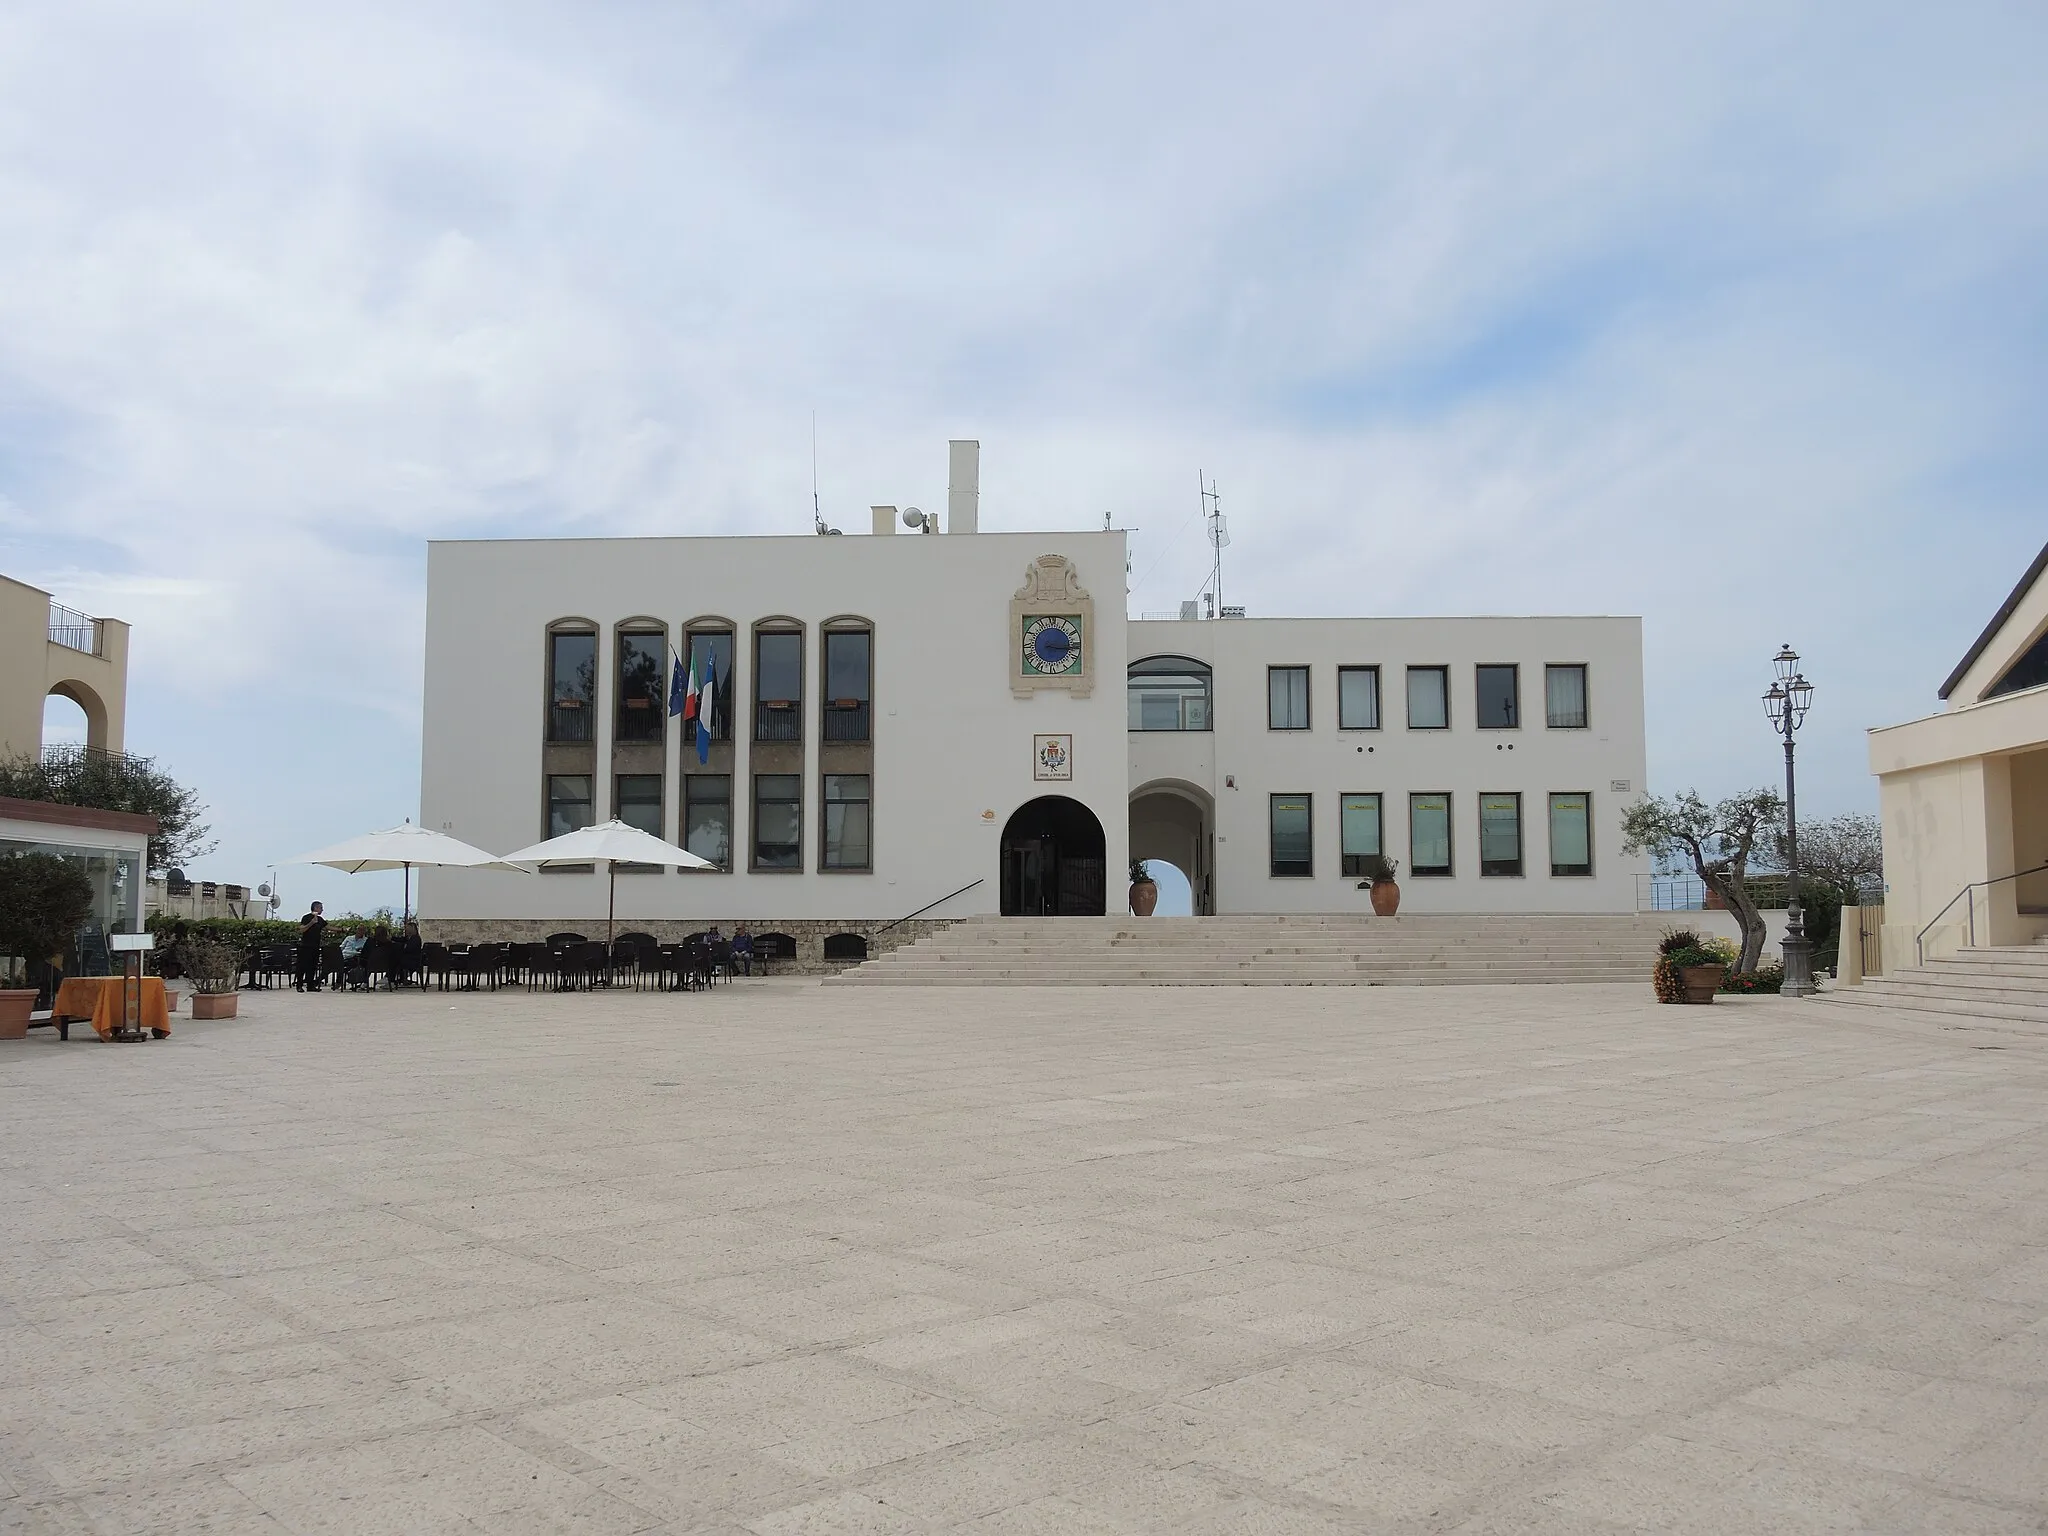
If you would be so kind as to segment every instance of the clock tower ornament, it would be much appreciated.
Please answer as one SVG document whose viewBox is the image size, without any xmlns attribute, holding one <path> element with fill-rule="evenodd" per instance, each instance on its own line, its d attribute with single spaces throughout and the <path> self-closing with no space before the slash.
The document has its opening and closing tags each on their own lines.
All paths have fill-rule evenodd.
<svg viewBox="0 0 2048 1536">
<path fill-rule="evenodd" d="M 1093 647 L 1093 600 L 1080 585 L 1072 560 L 1062 555 L 1042 555 L 1027 568 L 1025 581 L 1010 602 L 1010 685 L 1014 696 L 1027 697 L 1043 689 L 1063 689 L 1078 698 L 1091 694 L 1095 678 Z"/>
</svg>

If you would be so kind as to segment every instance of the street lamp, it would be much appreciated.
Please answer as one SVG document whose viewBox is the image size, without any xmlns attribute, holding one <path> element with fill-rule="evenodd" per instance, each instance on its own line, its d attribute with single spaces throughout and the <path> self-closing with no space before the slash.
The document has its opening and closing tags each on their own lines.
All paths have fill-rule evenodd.
<svg viewBox="0 0 2048 1536">
<path fill-rule="evenodd" d="M 1787 854 L 1789 893 L 1786 933 L 1782 945 L 1784 975 L 1780 994 L 1797 998 L 1815 993 L 1811 964 L 1811 943 L 1805 932 L 1799 880 L 1794 762 L 1794 733 L 1804 721 L 1814 690 L 1798 670 L 1800 658 L 1787 643 L 1773 659 L 1775 682 L 1762 699 L 1772 726 L 1784 739 L 1787 826 Z"/>
</svg>

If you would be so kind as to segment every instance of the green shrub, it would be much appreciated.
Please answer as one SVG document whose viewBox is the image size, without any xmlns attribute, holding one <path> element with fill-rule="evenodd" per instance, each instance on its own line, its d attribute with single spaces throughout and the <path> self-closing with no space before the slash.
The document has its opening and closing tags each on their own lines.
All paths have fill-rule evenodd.
<svg viewBox="0 0 2048 1536">
<path fill-rule="evenodd" d="M 1746 975 L 1739 975 L 1732 973 L 1725 977 L 1719 989 L 1720 993 L 1735 994 L 1776 994 L 1780 992 L 1783 981 L 1783 971 L 1781 966 L 1761 966 L 1756 972 Z"/>
<path fill-rule="evenodd" d="M 91 879 L 77 863 L 54 854 L 20 850 L 0 856 L 0 955 L 16 958 L 35 968 L 68 951 L 80 929 L 91 919 L 94 890 Z"/>
</svg>

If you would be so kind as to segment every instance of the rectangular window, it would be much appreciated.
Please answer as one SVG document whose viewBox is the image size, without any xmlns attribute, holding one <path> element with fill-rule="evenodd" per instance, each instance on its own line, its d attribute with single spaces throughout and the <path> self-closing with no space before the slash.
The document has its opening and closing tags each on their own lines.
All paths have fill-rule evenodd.
<svg viewBox="0 0 2048 1536">
<path fill-rule="evenodd" d="M 1348 666 L 1338 668 L 1339 708 L 1339 728 L 1346 730 L 1375 730 L 1380 728 L 1379 668 L 1375 666 Z"/>
<path fill-rule="evenodd" d="M 666 638 L 662 633 L 627 633 L 619 635 L 619 698 L 616 737 L 621 742 L 661 740 L 665 716 L 666 678 L 664 674 L 667 657 Z"/>
<path fill-rule="evenodd" d="M 823 740 L 864 743 L 870 739 L 871 635 L 868 631 L 827 631 L 824 636 Z"/>
<path fill-rule="evenodd" d="M 802 786 L 800 774 L 762 774 L 754 778 L 754 838 L 753 867 L 762 870 L 801 869 Z"/>
<path fill-rule="evenodd" d="M 593 740 L 597 635 L 589 633 L 556 633 L 549 636 L 550 700 L 548 739 L 553 742 L 587 742 Z"/>
<path fill-rule="evenodd" d="M 824 778 L 824 832 L 823 867 L 827 869 L 863 870 L 871 868 L 871 822 L 870 777 L 864 774 L 826 774 Z"/>
<path fill-rule="evenodd" d="M 1275 730 L 1306 730 L 1310 729 L 1309 672 L 1308 667 L 1269 667 L 1269 728 Z"/>
<path fill-rule="evenodd" d="M 683 777 L 683 847 L 723 869 L 731 869 L 731 780 L 729 775 L 692 773 Z"/>
<path fill-rule="evenodd" d="M 1273 876 L 1313 876 L 1312 842 L 1312 797 L 1307 794 L 1271 794 L 1269 798 L 1270 832 L 1270 871 Z"/>
<path fill-rule="evenodd" d="M 1410 729 L 1447 729 L 1449 725 L 1448 670 L 1445 666 L 1412 666 L 1407 669 L 1407 724 Z"/>
<path fill-rule="evenodd" d="M 636 829 L 658 838 L 662 836 L 662 801 L 660 776 L 647 774 L 622 774 L 615 776 L 615 814 L 617 819 Z"/>
<path fill-rule="evenodd" d="M 685 668 L 696 678 L 700 691 L 707 678 L 712 681 L 712 707 L 709 723 L 710 734 L 715 741 L 731 740 L 733 727 L 733 679 L 734 637 L 730 631 L 693 631 L 689 636 L 689 654 Z"/>
<path fill-rule="evenodd" d="M 1480 794 L 1479 801 L 1480 870 L 1481 876 L 1520 876 L 1523 872 L 1521 828 L 1521 796 L 1517 793 L 1504 794 Z"/>
<path fill-rule="evenodd" d="M 1453 874 L 1451 808 L 1451 795 L 1447 793 L 1410 793 L 1410 871 L 1415 876 L 1449 876 Z"/>
<path fill-rule="evenodd" d="M 1356 878 L 1366 873 L 1365 863 L 1368 858 L 1382 853 L 1382 796 L 1376 792 L 1342 795 L 1340 817 L 1342 874 Z"/>
<path fill-rule="evenodd" d="M 1585 664 L 1550 664 L 1545 668 L 1546 724 L 1549 729 L 1586 729 L 1588 725 L 1587 670 Z"/>
<path fill-rule="evenodd" d="M 1478 726 L 1483 729 L 1512 729 L 1520 726 L 1518 667 L 1512 664 L 1481 664 L 1475 668 L 1475 690 Z"/>
<path fill-rule="evenodd" d="M 755 740 L 766 741 L 801 741 L 803 640 L 800 633 L 769 631 L 756 634 Z"/>
<path fill-rule="evenodd" d="M 591 775 L 550 775 L 547 780 L 548 837 L 552 839 L 593 825 L 592 780 Z"/>
<path fill-rule="evenodd" d="M 1549 838 L 1551 875 L 1562 877 L 1587 876 L 1592 875 L 1590 841 L 1590 794 L 1581 791 L 1549 794 Z"/>
</svg>

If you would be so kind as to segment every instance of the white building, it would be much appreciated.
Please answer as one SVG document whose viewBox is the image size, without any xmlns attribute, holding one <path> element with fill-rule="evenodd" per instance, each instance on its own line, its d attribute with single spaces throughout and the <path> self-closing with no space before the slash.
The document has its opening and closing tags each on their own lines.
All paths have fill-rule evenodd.
<svg viewBox="0 0 2048 1536">
<path fill-rule="evenodd" d="M 899 532 L 893 508 L 876 508 L 871 536 L 441 541 L 430 546 L 422 810 L 425 823 L 499 852 L 614 814 L 715 860 L 719 874 L 621 873 L 619 915 L 660 934 L 738 920 L 814 943 L 838 932 L 866 939 L 905 916 L 1126 911 L 1128 861 L 1162 858 L 1189 875 L 1199 913 L 1364 912 L 1357 857 L 1379 851 L 1399 861 L 1404 912 L 1632 912 L 1642 862 L 1622 856 L 1618 819 L 1645 776 L 1640 626 L 1635 618 L 1126 620 L 1124 533 L 980 533 L 976 524 L 978 451 L 957 443 L 946 533 Z M 425 871 L 420 911 L 435 931 L 522 938 L 603 921 L 607 883 L 596 871 L 517 874 Z M 676 661 L 700 679 L 715 668 L 714 737 L 703 752 L 667 705 Z"/>
</svg>

